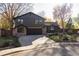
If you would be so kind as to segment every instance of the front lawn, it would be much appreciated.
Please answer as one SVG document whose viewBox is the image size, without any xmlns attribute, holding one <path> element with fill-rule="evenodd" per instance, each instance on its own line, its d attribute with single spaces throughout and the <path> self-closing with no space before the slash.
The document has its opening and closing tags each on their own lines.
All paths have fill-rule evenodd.
<svg viewBox="0 0 79 59">
<path fill-rule="evenodd" d="M 17 37 L 13 37 L 11 36 L 9 37 L 0 37 L 0 48 L 11 47 L 19 47 L 20 45 L 20 44 Z"/>
<path fill-rule="evenodd" d="M 78 34 L 70 34 L 72 35 L 66 34 L 59 34 L 53 35 L 54 34 L 48 36 L 50 39 L 55 41 L 56 42 L 77 42 L 77 38 L 79 38 Z"/>
</svg>

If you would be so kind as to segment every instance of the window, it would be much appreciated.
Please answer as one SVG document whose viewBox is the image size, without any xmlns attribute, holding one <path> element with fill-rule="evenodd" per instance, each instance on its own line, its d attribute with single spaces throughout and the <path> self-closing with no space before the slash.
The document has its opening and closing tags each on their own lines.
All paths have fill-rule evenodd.
<svg viewBox="0 0 79 59">
<path fill-rule="evenodd" d="M 42 20 L 35 20 L 35 24 L 37 24 L 40 23 L 38 24 L 42 23 Z"/>
<path fill-rule="evenodd" d="M 18 19 L 18 22 L 20 22 L 20 19 Z"/>
<path fill-rule="evenodd" d="M 40 23 L 42 23 L 42 20 L 39 20 Z"/>
<path fill-rule="evenodd" d="M 21 23 L 23 23 L 23 19 L 21 19 Z"/>
<path fill-rule="evenodd" d="M 18 19 L 18 22 L 23 23 L 23 19 Z"/>
<path fill-rule="evenodd" d="M 35 20 L 35 24 L 38 24 L 39 21 L 37 20 Z"/>
</svg>

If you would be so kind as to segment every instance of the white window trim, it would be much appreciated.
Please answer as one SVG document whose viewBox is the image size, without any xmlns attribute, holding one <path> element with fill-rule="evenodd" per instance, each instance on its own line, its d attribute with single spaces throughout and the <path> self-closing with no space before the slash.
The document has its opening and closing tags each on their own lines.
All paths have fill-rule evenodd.
<svg viewBox="0 0 79 59">
<path fill-rule="evenodd" d="M 18 19 L 18 22 L 23 23 L 23 19 Z"/>
<path fill-rule="evenodd" d="M 42 23 L 44 21 L 40 20 L 35 20 L 35 24 Z"/>
</svg>

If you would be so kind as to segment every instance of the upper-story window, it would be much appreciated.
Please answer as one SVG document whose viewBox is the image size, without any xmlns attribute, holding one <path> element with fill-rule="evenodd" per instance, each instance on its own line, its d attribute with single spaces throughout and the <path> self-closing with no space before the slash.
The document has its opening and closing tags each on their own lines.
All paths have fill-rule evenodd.
<svg viewBox="0 0 79 59">
<path fill-rule="evenodd" d="M 20 19 L 18 19 L 18 22 L 20 22 Z"/>
<path fill-rule="evenodd" d="M 35 24 L 39 24 L 42 23 L 42 20 L 35 20 Z"/>
<path fill-rule="evenodd" d="M 18 19 L 18 22 L 23 23 L 23 19 Z"/>
<path fill-rule="evenodd" d="M 38 20 L 35 20 L 35 24 L 38 24 Z"/>
<path fill-rule="evenodd" d="M 38 21 L 41 23 L 44 21 L 40 20 Z"/>
</svg>

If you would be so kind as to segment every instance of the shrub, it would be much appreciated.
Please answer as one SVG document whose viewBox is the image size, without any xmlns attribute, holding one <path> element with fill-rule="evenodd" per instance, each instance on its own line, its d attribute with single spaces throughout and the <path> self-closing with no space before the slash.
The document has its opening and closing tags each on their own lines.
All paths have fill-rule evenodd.
<svg viewBox="0 0 79 59">
<path fill-rule="evenodd" d="M 77 41 L 76 38 L 79 37 L 75 34 L 70 35 L 68 34 L 60 34 L 56 35 L 49 35 L 48 37 L 53 40 L 57 42 L 67 41 L 68 42 L 76 42 Z"/>
<path fill-rule="evenodd" d="M 58 35 L 51 35 L 53 36 L 49 36 L 49 38 L 57 42 L 58 42 L 62 41 L 62 37 Z"/>
<path fill-rule="evenodd" d="M 0 37 L 0 47 L 9 47 L 7 46 L 19 47 L 20 45 L 20 44 L 17 37 Z"/>
</svg>

